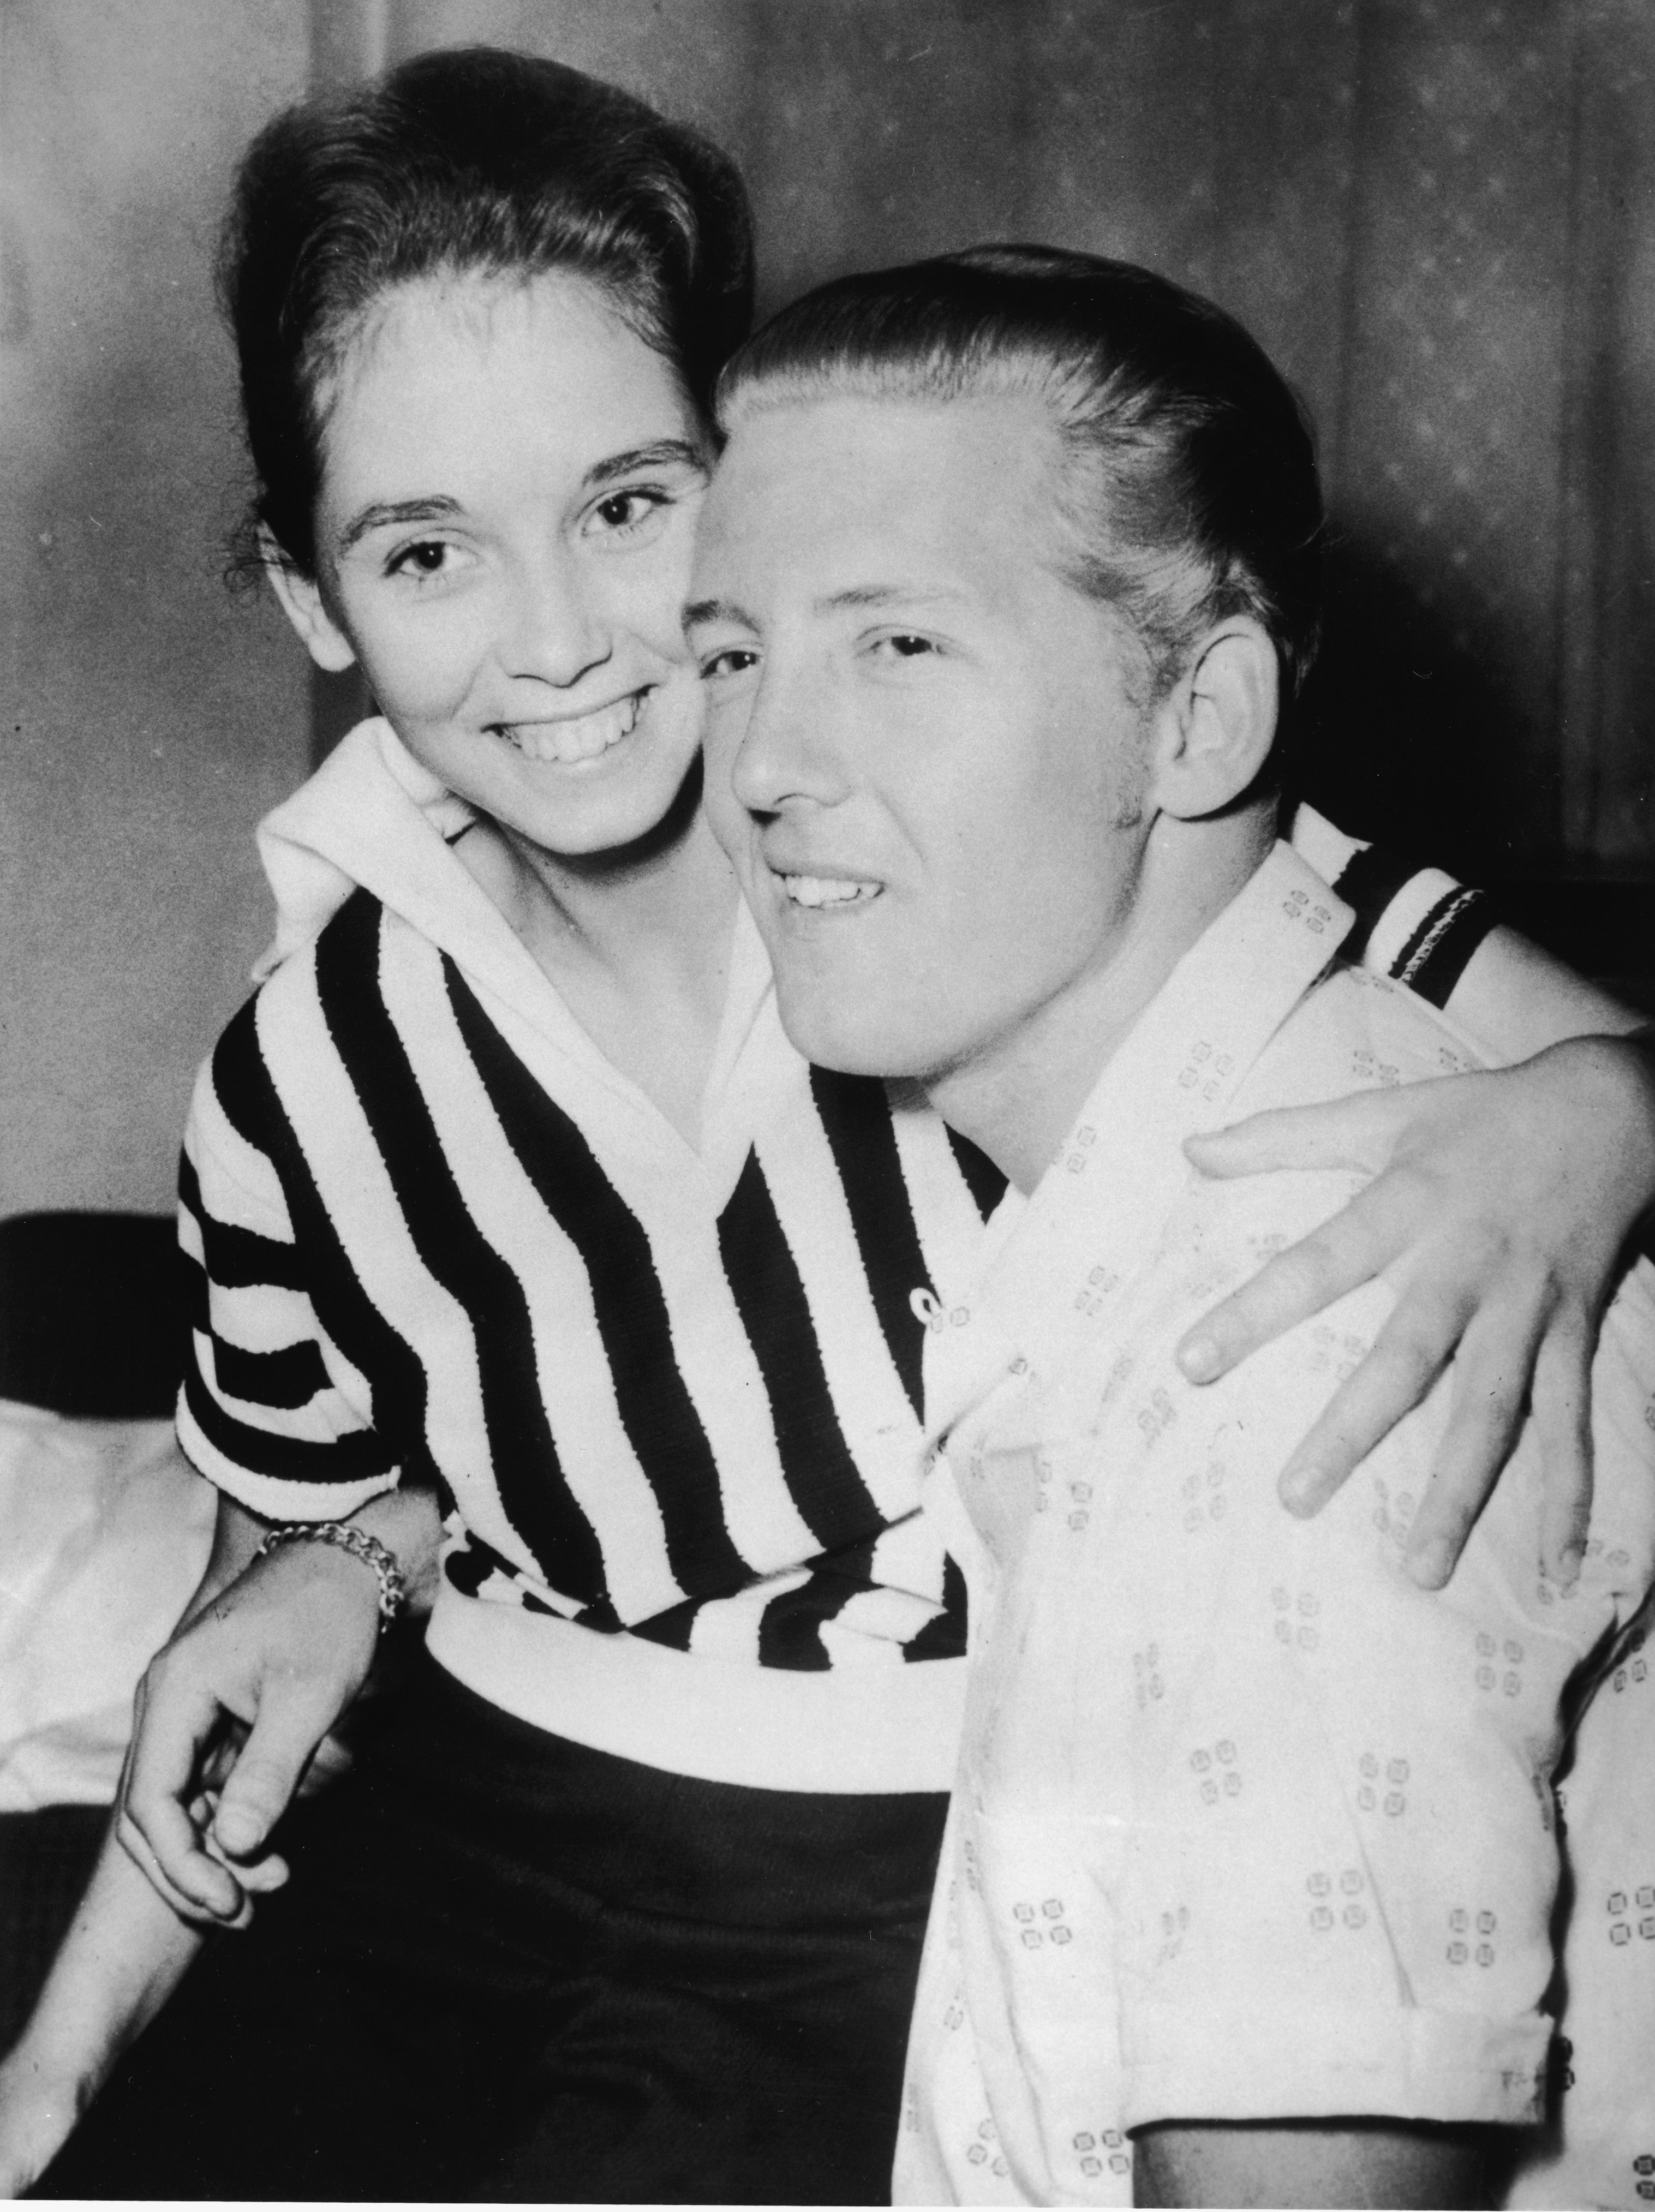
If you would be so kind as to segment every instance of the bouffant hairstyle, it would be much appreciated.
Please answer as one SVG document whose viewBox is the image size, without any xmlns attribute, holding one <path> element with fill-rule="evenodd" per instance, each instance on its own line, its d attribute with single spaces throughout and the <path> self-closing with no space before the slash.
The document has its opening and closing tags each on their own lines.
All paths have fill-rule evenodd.
<svg viewBox="0 0 1655 2212">
<path fill-rule="evenodd" d="M 549 61 L 478 46 L 423 53 L 362 88 L 308 99 L 278 115 L 254 139 L 240 167 L 221 246 L 219 291 L 237 346 L 246 437 L 256 477 L 251 537 L 262 526 L 300 572 L 314 574 L 313 517 L 329 407 L 343 356 L 386 289 L 421 280 L 478 274 L 520 282 L 553 271 L 579 275 L 599 287 L 637 336 L 675 365 L 691 399 L 704 414 L 719 368 L 751 325 L 752 239 L 746 193 L 733 165 L 711 143 L 619 89 Z"/>
</svg>

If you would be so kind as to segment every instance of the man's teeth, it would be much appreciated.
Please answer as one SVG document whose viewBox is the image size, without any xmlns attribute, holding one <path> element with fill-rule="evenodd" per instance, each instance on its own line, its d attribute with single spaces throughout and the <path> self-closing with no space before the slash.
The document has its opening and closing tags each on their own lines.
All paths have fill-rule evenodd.
<svg viewBox="0 0 1655 2212">
<path fill-rule="evenodd" d="M 643 694 L 636 692 L 607 707 L 580 717 L 557 721 L 502 726 L 502 733 L 525 757 L 533 761 L 571 764 L 599 756 L 630 734 L 636 723 Z"/>
<path fill-rule="evenodd" d="M 879 886 L 875 883 L 785 873 L 781 878 L 787 896 L 793 902 L 805 907 L 818 908 L 867 900 L 877 895 Z"/>
</svg>

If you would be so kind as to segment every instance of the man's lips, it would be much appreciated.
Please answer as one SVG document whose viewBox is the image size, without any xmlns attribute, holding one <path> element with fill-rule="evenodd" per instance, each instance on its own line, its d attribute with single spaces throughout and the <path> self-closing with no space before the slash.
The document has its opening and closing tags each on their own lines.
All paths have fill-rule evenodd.
<svg viewBox="0 0 1655 2212">
<path fill-rule="evenodd" d="M 647 703 L 651 687 L 647 686 L 578 716 L 495 724 L 491 727 L 530 761 L 571 765 L 598 757 L 630 734 Z"/>
<path fill-rule="evenodd" d="M 771 872 L 788 902 L 793 906 L 812 909 L 836 909 L 866 904 L 879 896 L 884 887 L 878 880 L 842 872 L 824 872 L 814 871 L 778 869 L 772 866 Z"/>
</svg>

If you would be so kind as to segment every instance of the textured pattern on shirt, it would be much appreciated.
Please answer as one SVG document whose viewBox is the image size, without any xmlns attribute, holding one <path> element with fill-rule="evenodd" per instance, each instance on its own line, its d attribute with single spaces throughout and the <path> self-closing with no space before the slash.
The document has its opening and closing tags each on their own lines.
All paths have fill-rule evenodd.
<svg viewBox="0 0 1655 2212">
<path fill-rule="evenodd" d="M 1448 1416 L 1445 1382 L 1371 1455 L 1322 1515 L 1301 1523 L 1281 1511 L 1274 1479 L 1320 1407 L 1368 1352 L 1394 1301 L 1384 1284 L 1364 1285 L 1203 1390 L 1190 1385 L 1173 1358 L 1183 1331 L 1273 1250 L 1323 1220 L 1362 1179 L 1335 1170 L 1206 1182 L 1187 1167 L 1179 1139 L 1238 1113 L 1448 1073 L 1469 1064 L 1452 1031 L 1391 982 L 1328 960 L 1349 914 L 1282 848 L 1180 965 L 1118 1049 L 1026 1208 L 1007 1200 L 979 1279 L 933 1315 L 925 1363 L 928 1423 L 946 1452 L 934 1504 L 970 1577 L 974 1648 L 958 1783 L 916 2004 L 897 2197 L 904 2201 L 1131 2203 L 1131 2130 L 1187 2115 L 1222 2121 L 1366 2113 L 1507 2124 L 1536 2116 L 1546 2069 L 1560 1856 L 1550 1787 L 1585 1668 L 1643 1599 L 1655 1560 L 1655 1310 L 1646 1271 L 1610 1306 L 1593 1372 L 1594 1513 L 1579 1583 L 1564 1595 L 1540 1573 L 1541 1456 L 1526 1434 L 1444 1593 L 1419 1591 L 1399 1565 Z M 1636 1850 L 1575 1861 L 1620 1949 L 1638 1942 Z M 1623 2138 L 1625 2172 L 1647 2147 Z"/>
</svg>

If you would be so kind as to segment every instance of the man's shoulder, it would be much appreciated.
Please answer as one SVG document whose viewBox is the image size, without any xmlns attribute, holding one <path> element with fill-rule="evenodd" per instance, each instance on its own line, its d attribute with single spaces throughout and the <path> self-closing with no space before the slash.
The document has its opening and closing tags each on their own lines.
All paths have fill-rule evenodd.
<svg viewBox="0 0 1655 2212">
<path fill-rule="evenodd" d="M 1360 965 L 1336 958 L 1294 1008 L 1256 1060 L 1237 1098 L 1238 1112 L 1318 1102 L 1355 1091 L 1403 1085 L 1478 1070 L 1492 1065 L 1485 1048 L 1470 1042 L 1442 1012 L 1405 988 Z"/>
</svg>

